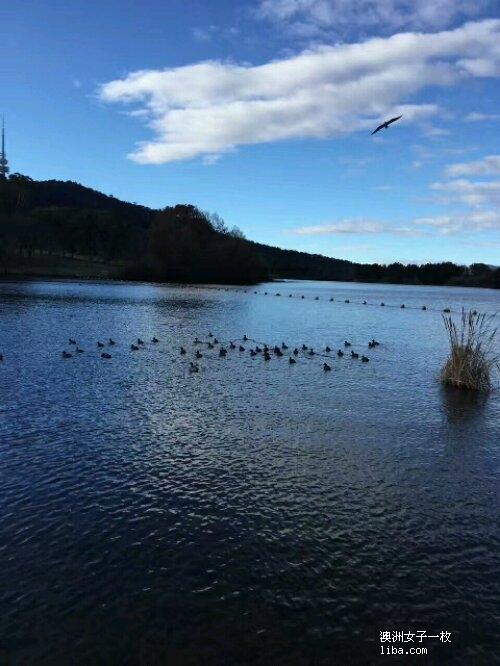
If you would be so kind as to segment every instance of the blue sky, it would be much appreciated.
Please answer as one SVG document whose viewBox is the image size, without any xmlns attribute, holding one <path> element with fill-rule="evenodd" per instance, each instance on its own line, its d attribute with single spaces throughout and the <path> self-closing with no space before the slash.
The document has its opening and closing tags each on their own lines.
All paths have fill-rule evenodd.
<svg viewBox="0 0 500 666">
<path fill-rule="evenodd" d="M 360 261 L 440 261 L 500 263 L 500 1 L 481 0 L 358 0 L 249 0 L 245 2 L 177 0 L 26 1 L 2 7 L 0 34 L 3 46 L 0 111 L 6 115 L 10 168 L 38 179 L 74 180 L 118 197 L 156 207 L 188 202 L 221 215 L 229 226 L 238 225 L 249 238 L 266 243 Z M 372 138 L 370 129 L 394 114 L 403 112 L 403 120 Z"/>
</svg>

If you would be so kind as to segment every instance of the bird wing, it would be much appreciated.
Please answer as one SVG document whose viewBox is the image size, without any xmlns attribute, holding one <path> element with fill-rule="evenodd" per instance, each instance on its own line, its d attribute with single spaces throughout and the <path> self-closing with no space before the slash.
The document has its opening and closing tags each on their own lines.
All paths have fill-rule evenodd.
<svg viewBox="0 0 500 666">
<path fill-rule="evenodd" d="M 384 123 L 380 125 L 371 133 L 372 135 L 375 134 L 382 129 L 385 125 L 385 123 Z"/>
<path fill-rule="evenodd" d="M 388 120 L 386 124 L 388 125 L 398 120 L 402 117 L 402 114 L 400 115 L 389 120 Z"/>
</svg>

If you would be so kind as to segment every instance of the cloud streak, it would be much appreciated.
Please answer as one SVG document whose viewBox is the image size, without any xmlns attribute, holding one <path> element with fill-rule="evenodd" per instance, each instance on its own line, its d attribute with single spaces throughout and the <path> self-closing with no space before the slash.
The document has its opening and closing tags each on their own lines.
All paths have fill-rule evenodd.
<svg viewBox="0 0 500 666">
<path fill-rule="evenodd" d="M 369 128 L 389 113 L 404 114 L 403 122 L 423 120 L 437 114 L 439 110 L 435 104 L 411 104 L 412 95 L 428 86 L 449 86 L 471 76 L 500 75 L 500 19 L 465 24 L 454 30 L 430 34 L 404 33 L 385 38 L 375 38 L 356 44 L 317 47 L 295 56 L 255 66 L 213 61 L 160 70 L 141 70 L 102 85 L 98 93 L 104 102 L 134 105 L 135 109 L 146 114 L 154 137 L 138 146 L 128 157 L 140 163 L 160 164 L 210 155 L 220 155 L 242 145 L 274 142 L 289 139 L 334 137 Z"/>
</svg>

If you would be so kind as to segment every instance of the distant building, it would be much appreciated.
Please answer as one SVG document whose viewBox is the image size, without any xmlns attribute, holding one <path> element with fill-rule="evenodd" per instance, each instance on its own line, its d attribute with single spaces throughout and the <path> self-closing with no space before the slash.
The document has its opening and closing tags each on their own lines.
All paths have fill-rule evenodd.
<svg viewBox="0 0 500 666">
<path fill-rule="evenodd" d="M 9 172 L 8 162 L 5 151 L 5 124 L 3 119 L 2 121 L 2 139 L 0 157 L 0 179 L 6 179 Z"/>
</svg>

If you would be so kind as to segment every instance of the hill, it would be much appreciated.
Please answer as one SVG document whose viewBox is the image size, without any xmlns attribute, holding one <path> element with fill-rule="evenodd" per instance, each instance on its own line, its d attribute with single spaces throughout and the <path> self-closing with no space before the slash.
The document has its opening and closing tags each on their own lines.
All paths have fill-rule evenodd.
<svg viewBox="0 0 500 666">
<path fill-rule="evenodd" d="M 36 181 L 19 174 L 14 174 L 7 180 L 0 181 L 0 272 L 4 274 L 24 274 L 109 277 L 183 282 L 254 283 L 272 278 L 285 278 L 420 284 L 440 284 L 500 287 L 500 270 L 479 263 L 466 267 L 447 262 L 420 266 L 395 263 L 388 265 L 364 264 L 291 250 L 286 250 L 246 240 L 237 228 L 229 229 L 217 215 L 210 215 L 187 203 L 158 210 L 120 200 L 71 181 Z"/>
</svg>

